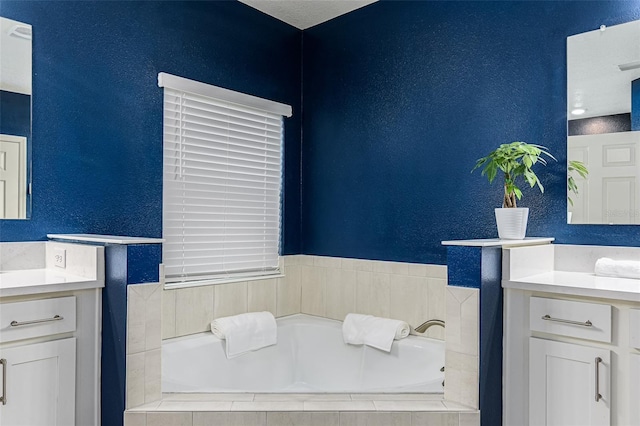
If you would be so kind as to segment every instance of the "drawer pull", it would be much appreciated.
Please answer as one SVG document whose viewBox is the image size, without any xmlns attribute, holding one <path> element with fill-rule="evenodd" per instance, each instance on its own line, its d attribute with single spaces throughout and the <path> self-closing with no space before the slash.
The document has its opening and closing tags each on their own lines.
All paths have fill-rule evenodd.
<svg viewBox="0 0 640 426">
<path fill-rule="evenodd" d="M 2 372 L 3 376 L 2 381 L 2 396 L 0 397 L 0 401 L 2 405 L 6 405 L 7 401 L 6 396 L 6 367 L 7 363 L 6 359 L 2 358 L 4 359 L 0 359 L 0 363 L 2 366 Z"/>
<path fill-rule="evenodd" d="M 554 318 L 548 315 L 545 315 L 540 318 L 543 320 L 557 322 L 574 325 L 587 327 L 591 327 L 594 325 L 588 320 L 584 322 L 568 320 L 564 319 Z"/>
<path fill-rule="evenodd" d="M 595 361 L 595 402 L 599 402 L 599 401 L 602 397 L 602 396 L 599 391 L 599 366 L 602 361 L 602 358 L 596 356 Z"/>
<path fill-rule="evenodd" d="M 64 319 L 65 318 L 59 315 L 55 315 L 54 317 L 50 318 L 36 320 L 17 322 L 19 321 L 11 321 L 10 326 L 13 327 L 29 325 L 42 323 L 55 321 L 59 321 Z"/>
</svg>

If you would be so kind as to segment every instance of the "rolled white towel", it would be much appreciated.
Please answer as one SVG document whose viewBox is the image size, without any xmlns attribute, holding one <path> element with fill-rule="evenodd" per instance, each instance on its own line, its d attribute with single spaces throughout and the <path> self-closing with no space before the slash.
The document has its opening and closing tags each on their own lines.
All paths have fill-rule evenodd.
<svg viewBox="0 0 640 426">
<path fill-rule="evenodd" d="M 640 279 L 640 261 L 622 260 L 615 260 L 608 258 L 601 258 L 596 261 L 595 268 L 595 275 L 602 276 L 626 278 Z"/>
<path fill-rule="evenodd" d="M 367 315 L 348 313 L 345 318 L 342 329 L 344 342 L 348 344 L 364 344 L 390 353 L 392 344 L 394 339 L 398 340 L 407 337 L 410 332 L 410 326 L 404 321 L 383 318 Z"/>
<path fill-rule="evenodd" d="M 276 344 L 277 342 L 277 325 L 274 316 L 269 312 L 254 312 L 233 316 L 217 318 L 211 322 L 211 332 L 217 337 L 225 340 L 226 346 L 226 354 L 227 358 L 232 358 L 243 354 L 252 351 Z"/>
</svg>

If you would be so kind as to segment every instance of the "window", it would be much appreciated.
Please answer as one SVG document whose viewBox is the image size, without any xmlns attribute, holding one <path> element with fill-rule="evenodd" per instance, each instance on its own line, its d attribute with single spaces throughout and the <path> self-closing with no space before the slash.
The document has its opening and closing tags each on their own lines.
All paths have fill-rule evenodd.
<svg viewBox="0 0 640 426">
<path fill-rule="evenodd" d="M 289 106 L 174 76 L 160 72 L 158 85 L 164 88 L 163 178 L 163 259 L 167 287 L 204 284 L 219 281 L 239 280 L 270 275 L 279 273 L 279 252 L 281 213 L 283 118 L 292 114 Z"/>
</svg>

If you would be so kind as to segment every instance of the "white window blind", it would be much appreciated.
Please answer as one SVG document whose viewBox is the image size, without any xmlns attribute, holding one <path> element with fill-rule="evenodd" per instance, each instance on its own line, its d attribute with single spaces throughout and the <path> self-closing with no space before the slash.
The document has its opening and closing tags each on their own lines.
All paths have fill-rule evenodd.
<svg viewBox="0 0 640 426">
<path fill-rule="evenodd" d="M 163 261 L 167 283 L 237 279 L 278 273 L 281 209 L 283 120 L 280 114 L 190 92 L 164 84 L 163 182 Z M 201 86 L 214 87 L 195 82 Z"/>
</svg>

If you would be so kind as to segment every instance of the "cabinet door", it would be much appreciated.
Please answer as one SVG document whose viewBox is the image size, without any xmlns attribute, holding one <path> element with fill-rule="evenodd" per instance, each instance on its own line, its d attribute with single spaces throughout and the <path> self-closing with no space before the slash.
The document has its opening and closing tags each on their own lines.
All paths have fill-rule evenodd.
<svg viewBox="0 0 640 426">
<path fill-rule="evenodd" d="M 0 358 L 6 360 L 2 378 L 6 387 L 5 395 L 6 405 L 0 405 L 0 425 L 5 426 L 69 426 L 74 424 L 75 410 L 75 356 L 76 344 L 75 337 L 48 342 L 14 347 L 0 350 Z"/>
<path fill-rule="evenodd" d="M 529 426 L 569 426 L 610 425 L 610 377 L 611 367 L 609 350 L 534 338 L 530 338 Z M 598 393 L 601 397 L 597 398 Z"/>
<path fill-rule="evenodd" d="M 631 411 L 630 416 L 631 424 L 640 425 L 640 404 L 637 403 L 640 401 L 640 354 L 630 354 L 630 373 L 631 377 L 630 384 L 630 396 L 629 401 L 631 401 Z"/>
</svg>

